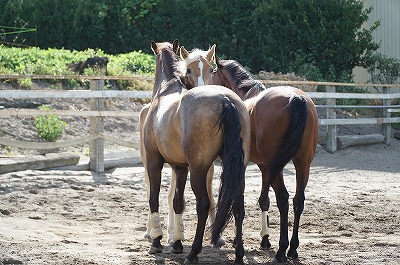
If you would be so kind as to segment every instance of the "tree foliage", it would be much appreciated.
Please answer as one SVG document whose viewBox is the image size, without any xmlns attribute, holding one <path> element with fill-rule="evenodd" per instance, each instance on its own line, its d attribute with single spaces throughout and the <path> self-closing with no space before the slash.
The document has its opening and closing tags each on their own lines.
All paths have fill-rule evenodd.
<svg viewBox="0 0 400 265">
<path fill-rule="evenodd" d="M 150 54 L 150 40 L 171 41 L 177 38 L 187 49 L 198 48 L 208 49 L 211 44 L 217 43 L 217 54 L 222 57 L 235 59 L 255 72 L 262 70 L 280 72 L 295 72 L 316 80 L 345 81 L 351 78 L 352 69 L 356 66 L 366 66 L 367 60 L 378 47 L 372 40 L 372 31 L 378 27 L 378 22 L 371 28 L 361 27 L 368 19 L 371 9 L 363 9 L 363 0 L 266 0 L 262 1 L 240 0 L 195 0 L 191 1 L 175 0 L 104 0 L 100 1 L 88 0 L 0 0 L 0 5 L 5 7 L 0 14 L 0 25 L 20 26 L 27 23 L 31 27 L 37 27 L 37 42 L 39 47 L 44 48 L 50 47 L 83 50 L 89 48 L 99 48 L 108 53 L 124 53 L 140 49 Z"/>
</svg>

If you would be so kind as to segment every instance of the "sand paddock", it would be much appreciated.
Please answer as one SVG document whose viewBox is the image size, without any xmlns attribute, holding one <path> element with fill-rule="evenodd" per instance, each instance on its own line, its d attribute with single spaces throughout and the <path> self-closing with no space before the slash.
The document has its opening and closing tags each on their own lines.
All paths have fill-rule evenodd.
<svg viewBox="0 0 400 265">
<path fill-rule="evenodd" d="M 166 264 L 181 264 L 189 250 L 193 239 L 196 221 L 194 196 L 188 183 L 186 187 L 187 211 L 184 216 L 186 237 L 184 254 L 171 254 L 163 238 L 164 252 L 155 256 L 147 253 L 150 243 L 143 238 L 148 208 L 143 177 L 143 166 L 118 168 L 102 174 L 96 174 L 86 171 L 46 170 L 22 171 L 0 175 L 0 264 Z M 305 209 L 301 219 L 300 234 L 299 260 L 289 264 L 400 264 L 400 141 L 395 140 L 388 146 L 382 144 L 367 146 L 352 147 L 330 154 L 322 150 L 318 152 L 312 166 L 310 180 L 306 190 Z M 256 166 L 250 164 L 247 169 L 245 198 L 246 214 L 244 225 L 245 263 L 250 264 L 274 264 L 273 259 L 278 244 L 279 230 L 279 218 L 273 190 L 270 194 L 272 201 L 270 211 L 272 249 L 267 251 L 259 250 L 259 230 L 260 212 L 257 201 L 260 189 L 260 176 Z M 234 249 L 229 244 L 218 250 L 210 247 L 209 239 L 205 238 L 203 251 L 199 256 L 199 264 L 230 264 L 234 259 Z M 170 168 L 165 167 L 161 195 L 161 215 L 166 217 L 166 196 L 170 178 Z M 290 163 L 285 169 L 285 180 L 291 199 L 294 195 L 294 168 Z M 233 223 L 223 232 L 229 243 L 233 238 Z M 216 166 L 214 187 L 217 192 L 220 167 Z M 293 222 L 291 212 L 289 224 Z"/>
</svg>

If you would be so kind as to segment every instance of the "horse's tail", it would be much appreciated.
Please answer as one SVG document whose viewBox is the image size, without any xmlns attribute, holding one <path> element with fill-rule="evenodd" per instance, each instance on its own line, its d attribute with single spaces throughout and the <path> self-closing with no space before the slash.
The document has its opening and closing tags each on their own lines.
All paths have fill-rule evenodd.
<svg viewBox="0 0 400 265">
<path fill-rule="evenodd" d="M 281 150 L 269 164 L 269 169 L 271 176 L 270 180 L 270 184 L 274 181 L 275 177 L 280 173 L 288 162 L 292 159 L 299 147 L 301 143 L 305 129 L 307 120 L 307 102 L 305 97 L 300 95 L 295 95 L 290 98 L 287 108 L 290 108 L 291 116 L 289 126 L 285 136 L 285 142 L 284 142 Z"/>
<path fill-rule="evenodd" d="M 242 144 L 242 140 L 240 135 L 241 131 L 241 126 L 239 116 L 239 111 L 229 98 L 225 97 L 223 102 L 222 111 L 219 119 L 221 128 L 223 132 L 223 144 L 221 153 L 222 163 L 222 171 L 220 183 L 220 188 L 215 222 L 212 226 L 212 243 L 216 243 L 217 240 L 220 234 L 231 218 L 235 207 L 243 207 L 243 196 L 245 181 L 244 176 L 245 176 L 244 153 Z"/>
</svg>

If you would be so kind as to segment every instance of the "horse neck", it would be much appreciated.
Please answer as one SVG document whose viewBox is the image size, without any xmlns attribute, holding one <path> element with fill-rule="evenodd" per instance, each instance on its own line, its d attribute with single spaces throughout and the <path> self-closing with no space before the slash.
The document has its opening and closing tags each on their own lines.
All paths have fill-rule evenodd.
<svg viewBox="0 0 400 265">
<path fill-rule="evenodd" d="M 253 82 L 250 89 L 246 92 L 242 99 L 244 100 L 255 97 L 259 94 L 266 89 L 264 85 L 260 82 L 255 80 L 251 80 L 255 82 Z"/>
<path fill-rule="evenodd" d="M 264 85 L 258 81 L 253 79 L 246 71 L 246 74 L 235 75 L 233 76 L 231 75 L 227 78 L 230 84 L 230 88 L 237 94 L 239 95 L 242 100 L 245 100 L 256 96 L 262 91 L 266 89 Z"/>
<path fill-rule="evenodd" d="M 163 56 L 164 52 L 158 55 L 157 54 L 155 74 L 155 79 L 153 89 L 152 98 L 163 95 L 177 92 L 180 93 L 185 90 L 186 90 L 179 76 L 179 69 L 175 68 L 172 64 L 173 64 L 173 60 L 167 63 L 163 60 L 167 56 Z"/>
</svg>

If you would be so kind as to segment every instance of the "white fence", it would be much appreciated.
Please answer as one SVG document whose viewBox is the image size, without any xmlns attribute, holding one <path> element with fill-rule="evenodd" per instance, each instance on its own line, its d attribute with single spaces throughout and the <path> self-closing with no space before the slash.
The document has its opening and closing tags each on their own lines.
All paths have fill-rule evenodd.
<svg viewBox="0 0 400 265">
<path fill-rule="evenodd" d="M 41 98 L 64 99 L 84 98 L 90 100 L 90 111 L 66 110 L 52 110 L 4 109 L 0 110 L 0 117 L 21 116 L 34 116 L 55 114 L 59 116 L 73 116 L 90 117 L 90 135 L 81 138 L 63 142 L 47 143 L 24 142 L 0 137 L 0 145 L 10 146 L 29 149 L 51 149 L 84 144 L 89 142 L 89 154 L 90 160 L 89 165 L 91 171 L 104 172 L 104 141 L 108 141 L 118 145 L 139 149 L 138 143 L 123 140 L 104 133 L 103 117 L 137 117 L 139 112 L 115 111 L 105 111 L 104 104 L 104 98 L 151 98 L 151 91 L 126 91 L 104 90 L 104 79 L 125 80 L 153 80 L 149 78 L 126 77 L 66 76 L 30 76 L 0 75 L 0 79 L 16 79 L 21 78 L 44 79 L 90 79 L 90 90 L 0 90 L 0 98 L 11 99 L 37 99 Z M 319 126 L 327 126 L 327 150 L 334 153 L 337 149 L 337 143 L 336 126 L 347 124 L 382 124 L 382 133 L 386 143 L 390 141 L 391 129 L 391 123 L 400 123 L 400 117 L 391 117 L 391 113 L 399 112 L 400 106 L 391 104 L 393 100 L 400 98 L 400 93 L 390 93 L 391 89 L 400 85 L 386 85 L 354 84 L 296 81 L 277 81 L 259 80 L 264 83 L 279 85 L 303 85 L 326 86 L 326 92 L 307 92 L 314 99 L 325 99 L 325 103 L 316 107 L 326 110 L 326 118 L 319 119 Z M 336 110 L 342 108 L 372 108 L 382 109 L 382 117 L 336 119 Z M 338 86 L 381 86 L 384 93 L 339 93 L 334 90 Z M 336 99 L 377 99 L 382 100 L 382 105 L 374 106 L 350 106 L 336 105 Z"/>
</svg>

